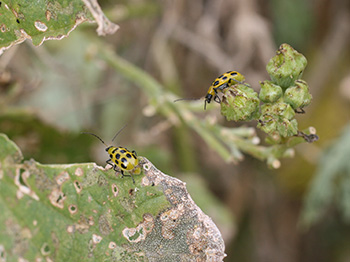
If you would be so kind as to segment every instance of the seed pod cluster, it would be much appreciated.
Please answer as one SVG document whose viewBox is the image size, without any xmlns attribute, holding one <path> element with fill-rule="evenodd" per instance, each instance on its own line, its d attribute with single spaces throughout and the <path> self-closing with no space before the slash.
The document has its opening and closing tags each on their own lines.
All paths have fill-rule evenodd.
<svg viewBox="0 0 350 262">
<path fill-rule="evenodd" d="M 308 84 L 301 78 L 307 63 L 306 58 L 287 44 L 282 44 L 277 51 L 275 56 L 270 60 L 266 67 L 271 79 L 260 82 L 260 90 L 259 94 L 246 84 L 237 84 L 224 89 L 221 106 L 221 113 L 228 120 L 241 121 L 258 120 L 258 127 L 263 131 L 269 135 L 273 142 L 280 142 L 282 138 L 298 135 L 298 124 L 296 119 L 294 118 L 296 113 L 304 113 L 303 108 L 311 103 L 312 97 L 310 93 Z"/>
<path fill-rule="evenodd" d="M 269 134 L 275 142 L 279 142 L 281 138 L 296 135 L 298 134 L 298 125 L 295 118 L 295 113 L 304 113 L 303 108 L 310 104 L 312 97 L 309 91 L 308 85 L 305 80 L 300 79 L 307 64 L 306 58 L 295 50 L 290 46 L 286 44 L 282 44 L 274 56 L 269 62 L 266 68 L 272 81 L 266 81 L 260 82 L 261 88 L 259 96 L 260 100 L 265 103 L 261 108 L 261 112 L 259 120 L 258 128 Z"/>
</svg>

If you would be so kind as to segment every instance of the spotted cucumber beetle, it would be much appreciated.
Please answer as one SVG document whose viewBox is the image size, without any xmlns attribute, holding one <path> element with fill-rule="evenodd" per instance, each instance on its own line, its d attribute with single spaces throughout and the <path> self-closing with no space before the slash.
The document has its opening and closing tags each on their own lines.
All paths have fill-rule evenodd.
<svg viewBox="0 0 350 262">
<path fill-rule="evenodd" d="M 106 163 L 111 165 L 116 172 L 118 172 L 117 167 L 119 168 L 122 175 L 122 179 L 125 176 L 130 176 L 134 184 L 135 184 L 135 180 L 131 174 L 127 175 L 124 174 L 124 171 L 128 171 L 133 173 L 136 174 L 140 174 L 141 170 L 138 166 L 139 162 L 135 151 L 129 151 L 127 148 L 123 147 L 108 146 L 100 137 L 95 134 L 87 132 L 83 132 L 83 134 L 88 134 L 94 136 L 100 140 L 106 147 L 106 149 L 105 149 L 109 155 L 110 159 L 107 160 Z M 112 142 L 125 127 L 124 125 L 124 127 L 120 129 L 114 137 L 113 136 Z"/>
<path fill-rule="evenodd" d="M 244 83 L 245 79 L 243 75 L 236 71 L 229 71 L 225 73 L 224 73 L 214 80 L 209 88 L 205 97 L 204 110 L 206 109 L 206 104 L 208 103 L 209 104 L 212 100 L 212 98 L 215 102 L 220 103 L 221 101 L 220 97 L 218 96 L 218 92 L 222 92 L 224 89 L 229 87 L 237 83 L 246 85 L 248 85 Z M 175 102 L 183 100 L 198 100 L 196 99 L 190 99 L 185 98 L 181 99 L 178 99 L 173 102 Z"/>
</svg>

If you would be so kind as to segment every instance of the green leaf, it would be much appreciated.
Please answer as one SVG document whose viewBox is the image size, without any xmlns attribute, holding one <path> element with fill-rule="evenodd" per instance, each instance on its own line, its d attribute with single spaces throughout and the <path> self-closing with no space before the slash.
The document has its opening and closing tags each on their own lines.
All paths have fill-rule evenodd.
<svg viewBox="0 0 350 262">
<path fill-rule="evenodd" d="M 118 29 L 118 26 L 110 22 L 105 16 L 96 2 L 89 0 L 72 0 L 68 1 L 62 0 L 38 0 L 34 1 L 18 0 L 8 1 L 0 1 L 0 55 L 7 49 L 16 44 L 21 43 L 27 39 L 31 39 L 34 45 L 41 45 L 45 40 L 54 39 L 59 40 L 65 37 L 81 23 L 87 21 L 93 22 L 94 20 L 99 24 L 97 31 L 99 35 L 112 34 Z"/>
<path fill-rule="evenodd" d="M 184 261 L 222 261 L 224 254 L 224 245 L 221 235 L 213 222 L 195 204 L 189 195 L 183 182 L 164 174 L 158 170 L 145 157 L 139 157 L 142 170 L 141 175 L 134 175 L 136 185 L 127 177 L 123 179 L 111 169 L 102 168 L 93 163 L 61 165 L 44 165 L 32 160 L 22 162 L 19 148 L 4 135 L 0 135 L 0 258 L 6 257 L 7 261 L 19 261 L 23 259 L 34 261 L 40 259 L 44 261 L 179 261 L 180 257 Z"/>
<path fill-rule="evenodd" d="M 350 164 L 349 160 L 350 152 L 350 124 L 344 130 L 342 135 L 339 138 L 321 157 L 319 167 L 306 198 L 301 216 L 301 222 L 303 226 L 310 226 L 321 219 L 333 202 L 336 205 L 345 222 L 350 223 Z"/>
<path fill-rule="evenodd" d="M 23 42 L 26 39 L 32 39 L 34 45 L 39 45 L 44 41 L 48 39 L 60 39 L 65 36 L 66 36 L 79 24 L 92 18 L 89 11 L 81 0 L 64 1 L 62 0 L 51 1 L 43 0 L 34 1 L 16 0 L 14 1 L 1 1 L 0 11 L 1 15 L 0 36 L 0 53 L 5 49 L 15 44 Z"/>
</svg>

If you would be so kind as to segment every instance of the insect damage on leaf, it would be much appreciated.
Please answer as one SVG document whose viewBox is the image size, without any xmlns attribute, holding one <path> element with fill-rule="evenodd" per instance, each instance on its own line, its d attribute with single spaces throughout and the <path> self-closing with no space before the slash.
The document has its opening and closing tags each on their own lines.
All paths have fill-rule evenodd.
<svg viewBox="0 0 350 262">
<path fill-rule="evenodd" d="M 4 214 L 0 218 L 0 239 L 0 250 L 4 241 L 10 244 L 10 248 L 3 246 L 7 259 L 12 260 L 34 261 L 39 258 L 49 261 L 57 261 L 70 251 L 66 247 L 76 246 L 74 254 L 70 253 L 72 261 L 78 261 L 82 256 L 88 261 L 122 261 L 126 259 L 130 261 L 196 261 L 222 261 L 224 257 L 224 243 L 220 233 L 210 218 L 203 213 L 190 197 L 183 182 L 175 178 L 166 175 L 157 169 L 145 157 L 139 157 L 141 174 L 135 176 L 135 185 L 131 180 L 118 178 L 113 169 L 100 167 L 93 163 L 61 165 L 43 165 L 32 160 L 22 162 L 18 148 L 4 136 L 0 135 L 0 169 L 1 174 L 0 193 L 0 207 Z"/>
</svg>

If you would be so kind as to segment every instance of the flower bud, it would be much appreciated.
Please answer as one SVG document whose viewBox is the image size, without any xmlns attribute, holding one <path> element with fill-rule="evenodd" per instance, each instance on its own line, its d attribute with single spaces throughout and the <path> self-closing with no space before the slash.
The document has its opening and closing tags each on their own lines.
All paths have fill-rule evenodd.
<svg viewBox="0 0 350 262">
<path fill-rule="evenodd" d="M 286 89 L 284 96 L 284 101 L 290 105 L 294 109 L 302 108 L 310 104 L 311 103 L 312 95 L 310 94 L 308 85 L 305 81 L 300 79 L 295 81 L 295 85 L 290 87 Z"/>
<path fill-rule="evenodd" d="M 273 116 L 286 118 L 289 120 L 293 119 L 295 115 L 295 112 L 290 105 L 283 102 L 279 102 L 281 103 L 269 104 L 265 104 L 261 106 L 261 114 L 264 115 L 271 115 Z"/>
<path fill-rule="evenodd" d="M 298 124 L 296 119 L 294 119 L 290 121 L 288 119 L 284 118 L 282 120 L 281 118 L 277 125 L 277 130 L 279 134 L 283 137 L 287 137 L 292 136 L 297 134 L 298 130 Z"/>
<path fill-rule="evenodd" d="M 258 127 L 263 131 L 271 136 L 275 137 L 274 140 L 279 141 L 278 137 L 286 137 L 295 135 L 298 131 L 297 126 L 297 121 L 294 119 L 295 113 L 291 106 L 288 104 L 281 102 L 282 103 L 268 104 L 264 104 L 261 108 L 261 115 L 259 121 Z"/>
<path fill-rule="evenodd" d="M 248 121 L 253 119 L 257 119 L 259 116 L 259 104 L 260 102 L 258 98 L 258 94 L 251 88 L 245 85 L 239 84 L 234 86 L 230 88 L 226 88 L 223 92 L 221 107 L 221 114 L 226 117 L 228 121 L 232 120 L 237 121 Z"/>
<path fill-rule="evenodd" d="M 307 64 L 306 58 L 287 44 L 282 44 L 279 48 L 274 57 L 267 63 L 266 69 L 269 74 L 272 81 L 276 84 L 280 86 L 285 89 L 292 85 L 296 79 L 301 78 L 303 72 Z"/>
<path fill-rule="evenodd" d="M 279 86 L 274 84 L 270 81 L 266 80 L 267 81 L 262 81 L 260 82 L 261 88 L 259 95 L 260 100 L 265 103 L 273 103 L 277 101 L 278 99 L 282 97 L 283 93 L 282 88 Z"/>
</svg>

